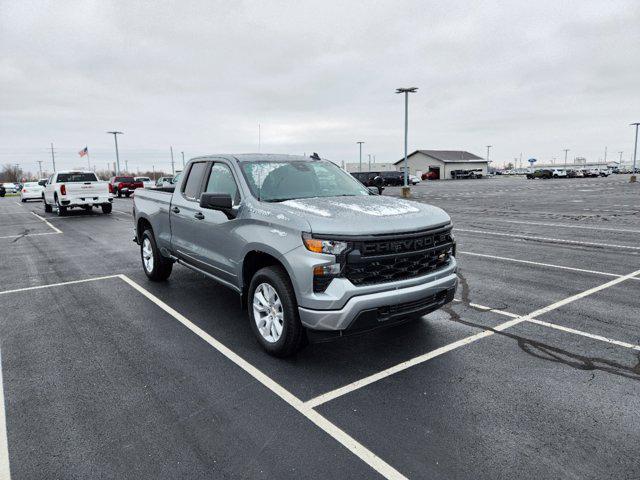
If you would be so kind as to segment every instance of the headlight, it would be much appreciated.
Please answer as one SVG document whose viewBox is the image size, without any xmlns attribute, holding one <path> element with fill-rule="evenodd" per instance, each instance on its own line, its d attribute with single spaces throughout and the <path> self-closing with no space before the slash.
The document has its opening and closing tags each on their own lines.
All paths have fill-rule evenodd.
<svg viewBox="0 0 640 480">
<path fill-rule="evenodd" d="M 346 250 L 348 246 L 347 242 L 318 239 L 312 238 L 310 234 L 306 233 L 303 233 L 302 237 L 305 247 L 310 251 L 317 253 L 321 253 L 339 255 Z"/>
</svg>

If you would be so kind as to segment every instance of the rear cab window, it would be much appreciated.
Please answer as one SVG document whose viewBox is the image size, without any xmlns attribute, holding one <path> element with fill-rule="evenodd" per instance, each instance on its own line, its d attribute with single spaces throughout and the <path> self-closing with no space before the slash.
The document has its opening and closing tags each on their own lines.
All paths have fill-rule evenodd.
<svg viewBox="0 0 640 480">
<path fill-rule="evenodd" d="M 204 175 L 207 168 L 207 162 L 196 162 L 191 165 L 186 182 L 183 183 L 182 190 L 184 197 L 191 201 L 195 201 L 199 199 L 202 188 L 202 184 L 204 179 Z"/>
<path fill-rule="evenodd" d="M 71 173 L 61 173 L 57 175 L 57 182 L 62 183 L 67 183 L 90 182 L 94 182 L 99 181 L 94 173 L 73 172 Z"/>
</svg>

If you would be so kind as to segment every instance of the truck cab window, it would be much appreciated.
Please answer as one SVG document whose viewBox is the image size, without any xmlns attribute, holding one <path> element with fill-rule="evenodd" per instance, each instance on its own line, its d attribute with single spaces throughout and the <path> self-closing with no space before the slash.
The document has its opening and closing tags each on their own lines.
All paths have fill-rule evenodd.
<svg viewBox="0 0 640 480">
<path fill-rule="evenodd" d="M 202 182 L 206 168 L 207 164 L 206 162 L 198 162 L 193 164 L 189 172 L 187 180 L 185 185 L 183 188 L 183 192 L 184 196 L 191 200 L 196 200 L 199 198 Z"/>
<path fill-rule="evenodd" d="M 240 199 L 238 188 L 232 173 L 227 165 L 220 163 L 214 163 L 211 169 L 210 175 L 206 187 L 205 192 L 210 193 L 218 193 L 229 194 L 233 201 L 234 205 L 238 204 Z"/>
</svg>

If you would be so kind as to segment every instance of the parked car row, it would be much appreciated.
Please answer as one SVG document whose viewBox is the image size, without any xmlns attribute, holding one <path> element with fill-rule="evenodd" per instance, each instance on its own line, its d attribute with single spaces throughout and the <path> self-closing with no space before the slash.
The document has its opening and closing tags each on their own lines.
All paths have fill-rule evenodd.
<svg viewBox="0 0 640 480">
<path fill-rule="evenodd" d="M 526 173 L 526 179 L 534 179 L 538 178 L 542 179 L 561 178 L 572 178 L 595 177 L 607 177 L 611 172 L 611 170 L 594 168 L 590 169 L 567 169 L 556 168 L 552 169 L 537 169 L 531 172 Z"/>
</svg>

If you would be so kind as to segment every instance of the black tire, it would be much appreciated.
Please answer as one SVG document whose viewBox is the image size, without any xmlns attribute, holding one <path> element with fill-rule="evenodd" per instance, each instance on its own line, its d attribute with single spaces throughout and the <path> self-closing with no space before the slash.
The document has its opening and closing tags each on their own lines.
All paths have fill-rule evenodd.
<svg viewBox="0 0 640 480">
<path fill-rule="evenodd" d="M 173 265 L 173 261 L 167 258 L 162 256 L 157 246 L 152 230 L 148 229 L 143 232 L 140 241 L 140 252 L 143 269 L 148 278 L 152 281 L 164 281 L 168 279 L 171 274 Z M 148 270 L 145 262 L 143 249 L 147 240 L 151 247 L 153 261 L 151 270 Z"/>
<path fill-rule="evenodd" d="M 52 211 L 52 206 L 47 203 L 45 198 L 43 194 L 43 196 L 42 199 L 45 213 L 51 213 Z"/>
<path fill-rule="evenodd" d="M 116 189 L 115 188 L 115 193 L 116 193 L 118 198 L 121 198 L 122 194 L 120 190 Z"/>
<path fill-rule="evenodd" d="M 271 266 L 260 269 L 253 277 L 249 288 L 247 306 L 248 315 L 251 327 L 259 343 L 267 353 L 277 357 L 286 357 L 296 353 L 306 342 L 306 332 L 299 319 L 296 297 L 289 277 L 284 269 L 279 266 Z M 276 292 L 282 305 L 283 321 L 283 328 L 280 336 L 276 342 L 269 342 L 262 336 L 254 319 L 253 305 L 255 292 L 258 286 L 264 283 L 269 284 Z"/>
<path fill-rule="evenodd" d="M 128 198 L 129 198 L 131 194 L 132 193 L 128 192 L 126 194 L 125 192 L 125 197 Z"/>
<path fill-rule="evenodd" d="M 67 214 L 67 207 L 59 204 L 57 197 L 54 197 L 56 203 L 57 209 L 56 211 L 58 216 L 66 216 Z"/>
<path fill-rule="evenodd" d="M 107 204 L 102 204 L 101 209 L 102 207 L 102 213 L 105 214 L 110 214 L 112 211 L 112 204 L 110 203 L 105 203 Z"/>
</svg>

